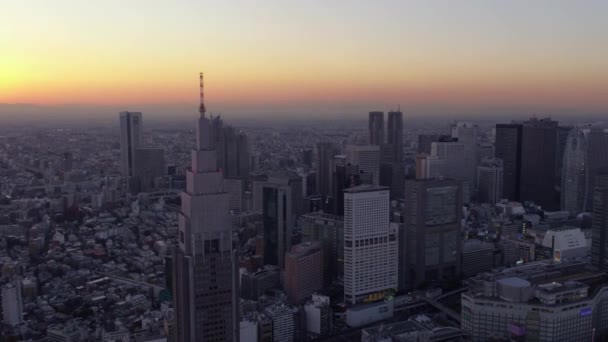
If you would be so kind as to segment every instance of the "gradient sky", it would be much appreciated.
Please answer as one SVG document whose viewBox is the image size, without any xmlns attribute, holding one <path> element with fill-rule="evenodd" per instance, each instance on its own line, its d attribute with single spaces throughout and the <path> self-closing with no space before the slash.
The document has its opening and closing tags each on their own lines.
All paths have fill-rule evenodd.
<svg viewBox="0 0 608 342">
<path fill-rule="evenodd" d="M 608 1 L 559 1 L 555 0 L 513 1 L 472 0 L 462 1 L 189 1 L 115 0 L 93 1 L 71 0 L 2 0 L 0 7 L 0 104 L 28 104 L 76 112 L 86 107 L 90 113 L 102 113 L 116 108 L 154 110 L 178 114 L 196 109 L 198 72 L 205 71 L 208 109 L 241 115 L 264 113 L 364 113 L 375 108 L 388 109 L 398 104 L 412 115 L 459 113 L 483 114 L 542 111 L 586 115 L 608 114 Z M 0 115 L 8 115 L 11 106 L 0 106 Z"/>
</svg>

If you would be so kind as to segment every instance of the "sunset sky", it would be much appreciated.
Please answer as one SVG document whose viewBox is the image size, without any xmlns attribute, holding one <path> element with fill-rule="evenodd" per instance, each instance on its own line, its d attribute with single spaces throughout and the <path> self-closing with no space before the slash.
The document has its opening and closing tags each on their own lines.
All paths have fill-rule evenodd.
<svg viewBox="0 0 608 342">
<path fill-rule="evenodd" d="M 244 116 L 261 113 L 363 113 L 376 108 L 386 110 L 399 104 L 406 114 L 417 115 L 449 113 L 487 115 L 497 113 L 542 111 L 576 115 L 608 115 L 608 1 L 490 1 L 200 1 L 105 0 L 101 1 L 63 0 L 3 0 L 0 7 L 0 115 L 8 115 L 12 104 L 29 104 L 45 108 L 67 108 L 66 112 L 79 110 L 115 116 L 114 108 L 171 112 L 178 115 L 190 108 L 196 111 L 198 71 L 205 71 L 208 109 Z"/>
</svg>

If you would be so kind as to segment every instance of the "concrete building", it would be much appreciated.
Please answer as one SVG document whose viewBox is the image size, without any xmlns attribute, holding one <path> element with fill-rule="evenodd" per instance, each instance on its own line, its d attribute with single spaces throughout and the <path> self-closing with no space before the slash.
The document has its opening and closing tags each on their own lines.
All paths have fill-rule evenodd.
<svg viewBox="0 0 608 342">
<path fill-rule="evenodd" d="M 384 298 L 385 294 L 396 290 L 398 285 L 398 269 L 397 232 L 394 226 L 389 224 L 389 188 L 370 185 L 362 185 L 345 190 L 344 243 L 344 285 L 345 301 L 351 304 L 374 301 Z"/>
<path fill-rule="evenodd" d="M 258 324 L 257 320 L 245 318 L 240 320 L 240 335 L 239 333 L 240 338 L 239 342 L 258 342 Z"/>
<path fill-rule="evenodd" d="M 330 297 L 316 294 L 313 294 L 311 299 L 304 305 L 304 309 L 306 316 L 306 325 L 308 334 L 312 336 L 313 338 L 327 335 L 331 332 L 333 319 L 332 314 L 332 310 L 330 304 Z"/>
<path fill-rule="evenodd" d="M 376 145 L 348 145 L 346 149 L 348 163 L 352 165 L 356 165 L 361 173 L 362 172 L 371 175 L 374 186 L 379 184 L 380 170 L 380 147 Z"/>
<path fill-rule="evenodd" d="M 583 261 L 560 262 L 545 260 L 490 273 L 483 274 L 468 281 L 469 290 L 461 295 L 461 303 L 462 329 L 470 335 L 471 341 L 485 341 L 496 339 L 547 341 L 591 341 L 595 332 L 608 328 L 608 286 L 606 286 L 606 274 L 592 271 Z"/>
<path fill-rule="evenodd" d="M 293 246 L 291 251 L 286 254 L 285 261 L 284 288 L 289 300 L 294 303 L 300 303 L 317 291 L 323 289 L 323 260 L 324 258 L 321 243 L 317 242 L 303 242 L 305 243 Z"/>
<path fill-rule="evenodd" d="M 273 341 L 290 342 L 294 341 L 296 330 L 296 322 L 295 317 L 298 313 L 298 309 L 289 305 L 281 304 L 277 304 L 267 307 L 264 311 L 265 315 L 272 321 L 272 331 Z"/>
<path fill-rule="evenodd" d="M 281 270 L 275 266 L 267 265 L 262 269 L 252 272 L 247 272 L 241 275 L 241 297 L 250 300 L 258 300 L 259 297 L 272 289 L 276 289 L 281 287 Z"/>
<path fill-rule="evenodd" d="M 558 261 L 581 258 L 589 255 L 591 247 L 588 243 L 584 232 L 579 227 L 563 227 L 556 229 L 551 229 L 547 230 L 542 239 L 541 245 L 546 248 L 551 250 L 551 257 Z"/>
<path fill-rule="evenodd" d="M 418 288 L 433 281 L 454 281 L 459 279 L 462 246 L 461 239 L 462 193 L 461 184 L 458 180 L 446 179 L 423 179 L 421 180 L 407 180 L 405 187 L 405 226 L 407 246 L 408 280 L 410 288 Z"/>
<path fill-rule="evenodd" d="M 494 243 L 487 242 L 471 239 L 473 240 L 465 240 L 463 243 L 461 272 L 463 280 L 464 279 L 475 276 L 480 273 L 489 271 L 496 266 L 495 263 L 496 258 L 495 257 L 497 250 L 495 247 Z"/>
<path fill-rule="evenodd" d="M 323 277 L 326 286 L 329 286 L 333 280 L 337 280 L 342 278 L 344 273 L 344 224 L 342 216 L 327 214 L 320 212 L 313 212 L 304 215 L 299 218 L 299 226 L 302 230 L 303 238 L 304 241 L 317 241 L 321 243 L 321 247 L 323 251 Z"/>
<path fill-rule="evenodd" d="M 142 145 L 142 112 L 119 112 L 120 126 L 120 137 L 121 159 L 121 170 L 124 177 L 134 176 L 133 171 L 135 159 L 135 150 Z"/>
<path fill-rule="evenodd" d="M 21 285 L 19 281 L 14 281 L 3 285 L 1 289 L 1 296 L 3 323 L 11 326 L 15 326 L 19 324 L 23 321 L 23 303 L 21 289 Z"/>
<path fill-rule="evenodd" d="M 499 202 L 503 197 L 503 165 L 502 160 L 495 158 L 485 158 L 477 168 L 477 198 L 480 203 L 487 203 L 494 204 Z"/>
<path fill-rule="evenodd" d="M 181 195 L 181 211 L 178 217 L 178 242 L 174 257 L 174 296 L 176 331 L 176 341 L 238 341 L 239 337 L 238 263 L 236 254 L 232 249 L 232 228 L 229 211 L 229 194 L 223 190 L 223 176 L 217 165 L 217 160 L 212 138 L 211 121 L 206 115 L 204 106 L 201 102 L 201 109 L 196 132 L 197 144 L 192 153 L 192 164 L 187 173 L 187 188 Z"/>
<path fill-rule="evenodd" d="M 229 205 L 231 212 L 238 213 L 245 210 L 246 208 L 245 192 L 246 188 L 245 180 L 237 178 L 229 179 L 225 177 L 224 181 L 224 190 L 228 193 L 230 198 Z"/>
</svg>

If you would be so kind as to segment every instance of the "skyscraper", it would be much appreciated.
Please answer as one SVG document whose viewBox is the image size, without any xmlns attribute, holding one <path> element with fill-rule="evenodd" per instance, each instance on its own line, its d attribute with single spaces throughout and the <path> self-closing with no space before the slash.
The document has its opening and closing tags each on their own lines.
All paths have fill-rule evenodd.
<svg viewBox="0 0 608 342">
<path fill-rule="evenodd" d="M 197 139 L 196 149 L 191 152 L 192 158 L 191 169 L 187 171 L 187 189 L 181 194 L 182 208 L 179 217 L 178 246 L 175 250 L 174 261 L 174 300 L 175 308 L 176 340 L 180 342 L 191 341 L 237 341 L 239 332 L 238 287 L 238 262 L 232 248 L 232 232 L 229 211 L 229 196 L 223 189 L 222 173 L 217 166 L 216 152 L 214 146 L 210 119 L 206 115 L 206 111 L 203 100 L 202 75 L 201 73 L 201 103 L 196 135 Z"/>
<path fill-rule="evenodd" d="M 520 201 L 533 201 L 541 206 L 546 210 L 559 210 L 561 203 L 562 163 L 568 128 L 558 126 L 558 122 L 548 118 L 542 119 L 533 118 L 523 123 L 522 144 L 521 182 L 520 187 Z"/>
<path fill-rule="evenodd" d="M 571 216 L 585 211 L 588 187 L 587 189 L 588 155 L 587 138 L 583 129 L 577 127 L 572 129 L 568 136 L 564 153 L 562 177 L 561 208 L 570 212 Z"/>
<path fill-rule="evenodd" d="M 387 143 L 394 147 L 392 149 L 394 154 L 392 160 L 393 162 L 397 163 L 401 163 L 403 159 L 403 115 L 401 111 L 392 111 L 388 113 L 388 118 L 387 133 L 388 131 Z"/>
<path fill-rule="evenodd" d="M 477 197 L 479 202 L 494 204 L 499 202 L 503 196 L 503 170 L 502 161 L 497 158 L 485 158 L 478 167 L 477 184 Z"/>
<path fill-rule="evenodd" d="M 373 301 L 381 299 L 385 296 L 385 292 L 395 291 L 398 286 L 398 271 L 397 228 L 389 223 L 389 205 L 390 197 L 389 188 L 371 185 L 362 185 L 345 190 L 344 241 L 344 293 L 346 302 L 352 304 Z"/>
<path fill-rule="evenodd" d="M 143 191 L 141 192 L 151 191 L 155 186 L 155 179 L 164 175 L 165 171 L 164 150 L 160 148 L 140 148 L 135 149 L 133 168 L 133 178 L 131 184 L 131 189 L 135 192 Z"/>
<path fill-rule="evenodd" d="M 380 146 L 374 145 L 348 145 L 346 149 L 348 163 L 358 166 L 359 171 L 371 175 L 373 185 L 379 185 L 380 169 Z"/>
<path fill-rule="evenodd" d="M 418 288 L 423 285 L 439 281 L 453 281 L 458 279 L 460 274 L 460 261 L 462 248 L 461 241 L 461 230 L 460 226 L 462 202 L 462 190 L 460 181 L 449 179 L 418 179 L 416 180 L 406 180 L 405 188 L 406 194 L 404 215 L 407 246 L 408 280 L 410 288 Z"/>
<path fill-rule="evenodd" d="M 608 272 L 608 172 L 602 172 L 596 179 L 594 193 L 593 213 L 592 222 L 592 247 L 591 252 L 592 260 L 592 264 L 604 272 Z"/>
<path fill-rule="evenodd" d="M 517 201 L 520 199 L 521 164 L 522 140 L 522 124 L 496 124 L 495 156 L 503 161 L 503 195 L 510 200 Z"/>
<path fill-rule="evenodd" d="M 135 159 L 135 150 L 142 145 L 142 112 L 131 112 L 125 111 L 119 113 L 120 123 L 120 136 L 121 158 L 121 170 L 124 177 L 128 177 L 133 176 L 133 166 Z"/>
<path fill-rule="evenodd" d="M 338 150 L 331 142 L 321 142 L 316 144 L 316 183 L 318 192 L 322 195 L 326 196 L 330 196 L 332 192 L 331 185 L 332 170 L 331 169 L 332 161 L 333 157 L 337 154 Z"/>
<path fill-rule="evenodd" d="M 369 132 L 369 143 L 372 145 L 377 145 L 379 146 L 385 143 L 384 136 L 384 112 L 377 111 L 369 112 L 369 120 L 368 124 Z"/>
<path fill-rule="evenodd" d="M 295 215 L 293 205 L 293 190 L 289 183 L 289 178 L 283 177 L 276 178 L 272 176 L 263 187 L 263 213 L 264 264 L 279 266 L 281 268 L 285 268 L 285 253 L 291 250 L 292 245 L 291 241 L 293 229 L 295 222 Z"/>
</svg>

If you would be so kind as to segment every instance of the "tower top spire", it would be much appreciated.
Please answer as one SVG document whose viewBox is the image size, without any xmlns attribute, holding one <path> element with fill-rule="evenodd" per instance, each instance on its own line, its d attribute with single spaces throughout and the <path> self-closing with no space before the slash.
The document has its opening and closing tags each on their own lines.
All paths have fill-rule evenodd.
<svg viewBox="0 0 608 342">
<path fill-rule="evenodd" d="M 204 102 L 204 91 L 203 74 L 204 73 L 200 72 L 200 99 L 199 114 L 200 112 L 201 116 L 205 116 L 206 110 Z"/>
</svg>

